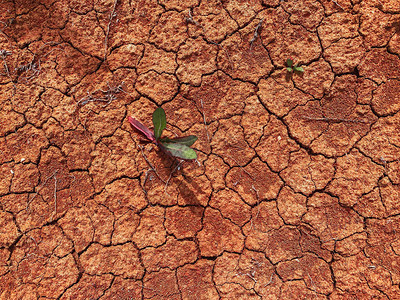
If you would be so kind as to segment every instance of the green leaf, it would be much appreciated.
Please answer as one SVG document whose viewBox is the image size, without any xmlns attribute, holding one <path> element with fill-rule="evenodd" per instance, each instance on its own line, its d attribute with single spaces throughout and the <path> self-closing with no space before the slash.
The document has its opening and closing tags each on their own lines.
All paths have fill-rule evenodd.
<svg viewBox="0 0 400 300">
<path fill-rule="evenodd" d="M 301 67 L 294 67 L 294 71 L 302 73 L 304 72 L 304 69 Z"/>
<path fill-rule="evenodd" d="M 165 112 L 162 108 L 158 108 L 154 111 L 153 116 L 154 134 L 154 135 L 157 141 L 161 136 L 162 132 L 166 127 L 166 117 Z"/>
<path fill-rule="evenodd" d="M 188 146 L 188 147 L 192 146 L 197 139 L 197 137 L 193 135 L 189 135 L 191 136 L 179 137 L 181 138 L 175 138 L 171 139 L 167 138 L 160 139 L 161 142 L 170 143 L 176 143 Z"/>
<path fill-rule="evenodd" d="M 287 67 L 287 71 L 290 72 L 294 71 L 293 70 L 291 67 Z"/>
<path fill-rule="evenodd" d="M 293 65 L 293 61 L 291 59 L 287 59 L 287 62 L 286 63 L 288 67 L 292 67 Z"/>
<path fill-rule="evenodd" d="M 172 156 L 183 159 L 189 160 L 196 159 L 197 157 L 195 150 L 185 145 L 177 143 L 162 143 L 162 144 L 165 148 Z"/>
</svg>

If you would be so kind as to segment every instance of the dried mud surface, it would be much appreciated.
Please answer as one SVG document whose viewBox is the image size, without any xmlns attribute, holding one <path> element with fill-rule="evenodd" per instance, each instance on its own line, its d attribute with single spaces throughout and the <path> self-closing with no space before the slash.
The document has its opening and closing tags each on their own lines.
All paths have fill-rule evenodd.
<svg viewBox="0 0 400 300">
<path fill-rule="evenodd" d="M 0 299 L 400 299 L 400 2 L 396 0 L 241 0 L 182 1 L 172 0 L 90 0 L 86 1 L 28 0 L 1 0 L 0 8 Z M 177 170 L 175 162 L 151 145 L 142 143 L 141 137 L 127 122 L 127 116 L 134 116 L 151 128 L 151 113 L 160 106 L 166 110 L 169 135 L 196 134 L 198 162 L 186 162 Z M 289 76 L 284 65 L 289 57 L 304 67 L 305 74 Z"/>
</svg>

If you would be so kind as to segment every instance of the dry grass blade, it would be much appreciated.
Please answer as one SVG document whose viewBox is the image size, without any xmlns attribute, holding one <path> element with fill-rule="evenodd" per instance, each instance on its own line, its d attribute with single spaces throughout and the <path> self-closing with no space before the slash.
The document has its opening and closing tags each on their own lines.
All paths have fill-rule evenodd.
<svg viewBox="0 0 400 300">
<path fill-rule="evenodd" d="M 108 39 L 109 34 L 110 30 L 111 22 L 115 15 L 115 11 L 118 0 L 115 0 L 112 11 L 110 15 L 109 21 L 107 26 L 107 30 L 105 35 L 104 48 L 104 61 L 105 61 L 107 57 Z"/>
<path fill-rule="evenodd" d="M 124 83 L 123 81 L 120 85 L 113 87 L 108 83 L 107 82 L 108 88 L 107 90 L 98 89 L 92 92 L 87 92 L 87 95 L 78 101 L 77 104 L 82 106 L 87 104 L 90 102 L 104 102 L 103 108 L 109 105 L 113 100 L 117 99 L 116 95 L 120 93 L 121 92 L 126 93 L 123 89 Z M 94 95 L 100 92 L 100 96 L 96 96 Z"/>
<path fill-rule="evenodd" d="M 254 34 L 251 40 L 250 41 L 250 49 L 251 51 L 254 42 L 257 38 L 259 35 L 263 21 L 265 19 L 261 18 L 259 22 L 255 29 Z"/>
</svg>

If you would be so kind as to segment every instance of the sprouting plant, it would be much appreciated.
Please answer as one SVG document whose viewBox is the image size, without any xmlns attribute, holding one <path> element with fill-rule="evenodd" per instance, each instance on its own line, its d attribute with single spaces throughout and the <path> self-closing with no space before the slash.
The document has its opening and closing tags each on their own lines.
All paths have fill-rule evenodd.
<svg viewBox="0 0 400 300">
<path fill-rule="evenodd" d="M 287 59 L 286 63 L 287 67 L 288 68 L 286 68 L 288 72 L 292 73 L 293 72 L 301 74 L 304 72 L 304 69 L 296 64 L 297 65 L 293 65 L 293 60 L 289 59 Z"/>
<path fill-rule="evenodd" d="M 165 111 L 161 108 L 157 108 L 154 112 L 152 118 L 154 129 L 154 133 L 148 128 L 136 119 L 132 117 L 128 117 L 129 123 L 146 136 L 148 140 L 156 145 L 163 151 L 173 157 L 186 160 L 190 160 L 197 159 L 197 155 L 194 149 L 190 148 L 194 143 L 197 139 L 197 137 L 193 135 L 170 139 L 171 138 L 161 138 L 162 133 L 166 126 L 166 118 Z"/>
</svg>

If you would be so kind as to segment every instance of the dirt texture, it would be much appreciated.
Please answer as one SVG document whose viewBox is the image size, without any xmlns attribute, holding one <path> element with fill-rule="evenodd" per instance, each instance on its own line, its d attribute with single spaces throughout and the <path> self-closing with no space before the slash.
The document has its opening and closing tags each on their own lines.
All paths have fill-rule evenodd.
<svg viewBox="0 0 400 300">
<path fill-rule="evenodd" d="M 297 299 L 400 299 L 400 0 L 134 0 L 0 0 L 0 299 Z M 142 143 L 143 136 L 128 123 L 127 116 L 133 116 L 152 129 L 152 112 L 161 106 L 167 114 L 167 137 L 195 134 L 199 139 L 194 145 L 199 159 L 179 164 L 152 144 Z M 285 63 L 290 58 L 305 69 L 303 74 L 288 73 Z"/>
</svg>

